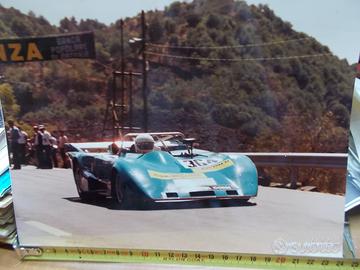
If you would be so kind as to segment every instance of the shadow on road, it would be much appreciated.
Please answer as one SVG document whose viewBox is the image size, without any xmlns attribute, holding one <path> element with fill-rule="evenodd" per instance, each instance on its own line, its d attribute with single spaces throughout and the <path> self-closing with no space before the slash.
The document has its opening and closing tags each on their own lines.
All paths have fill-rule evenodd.
<svg viewBox="0 0 360 270">
<path fill-rule="evenodd" d="M 120 207 L 111 199 L 103 198 L 98 198 L 95 200 L 90 200 L 86 201 L 82 200 L 78 197 L 70 197 L 68 198 L 62 198 L 64 199 L 76 203 L 86 204 L 94 206 L 103 207 L 113 210 L 135 210 L 139 211 L 158 210 L 168 210 L 185 209 L 208 208 L 233 207 L 246 207 L 253 206 L 257 205 L 254 203 L 242 200 L 214 200 L 198 201 L 176 202 L 157 203 L 151 202 L 137 202 L 132 204 L 124 205 Z"/>
</svg>

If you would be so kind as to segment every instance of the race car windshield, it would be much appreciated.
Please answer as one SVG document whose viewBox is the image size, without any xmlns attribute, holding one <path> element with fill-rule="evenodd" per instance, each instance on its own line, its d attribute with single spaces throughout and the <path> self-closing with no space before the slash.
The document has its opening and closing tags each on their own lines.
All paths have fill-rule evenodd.
<svg viewBox="0 0 360 270">
<path fill-rule="evenodd" d="M 152 150 L 154 147 L 154 143 L 152 142 L 140 142 L 142 143 L 138 143 L 137 146 L 140 150 Z"/>
</svg>

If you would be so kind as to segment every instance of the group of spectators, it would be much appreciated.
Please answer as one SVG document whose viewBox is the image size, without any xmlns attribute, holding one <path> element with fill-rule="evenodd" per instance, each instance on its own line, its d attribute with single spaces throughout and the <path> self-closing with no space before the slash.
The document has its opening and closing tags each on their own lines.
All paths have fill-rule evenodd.
<svg viewBox="0 0 360 270">
<path fill-rule="evenodd" d="M 61 167 L 66 168 L 69 166 L 65 148 L 68 141 L 67 137 L 62 130 L 57 138 L 50 133 L 46 129 L 44 125 L 37 125 L 33 127 L 34 135 L 31 139 L 28 134 L 23 130 L 15 125 L 13 121 L 8 121 L 9 128 L 8 135 L 10 152 L 12 153 L 12 157 L 13 169 L 21 169 L 21 164 L 28 164 L 30 157 L 35 161 L 35 165 L 40 169 L 51 169 L 54 167 L 59 167 L 58 155 L 60 155 L 62 164 Z"/>
</svg>

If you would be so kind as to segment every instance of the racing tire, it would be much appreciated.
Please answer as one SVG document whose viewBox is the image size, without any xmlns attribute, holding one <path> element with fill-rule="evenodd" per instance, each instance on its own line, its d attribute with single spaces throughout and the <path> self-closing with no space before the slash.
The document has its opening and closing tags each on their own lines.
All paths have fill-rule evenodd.
<svg viewBox="0 0 360 270">
<path fill-rule="evenodd" d="M 121 179 L 119 175 L 120 174 L 116 174 L 113 179 L 111 188 L 113 201 L 115 204 L 116 208 L 122 208 L 126 205 L 127 201 L 127 195 L 128 189 L 126 185 Z"/>
<path fill-rule="evenodd" d="M 125 197 L 126 191 L 126 187 L 124 183 L 123 184 L 117 175 L 115 182 L 115 196 L 116 202 L 120 205 L 124 205 L 126 201 Z"/>
<path fill-rule="evenodd" d="M 81 187 L 81 180 L 83 176 L 83 172 L 81 168 L 77 166 L 75 166 L 74 171 L 74 177 L 77 190 L 79 196 L 81 200 L 86 201 L 90 201 L 95 199 L 96 195 L 90 192 L 83 191 Z"/>
<path fill-rule="evenodd" d="M 134 192 L 129 186 L 126 180 L 125 182 L 118 173 L 113 178 L 112 183 L 111 192 L 114 205 L 113 204 L 114 208 L 119 209 L 138 209 L 142 207 L 142 204 L 136 198 L 136 196 Z"/>
<path fill-rule="evenodd" d="M 242 198 L 237 200 L 238 204 L 238 205 L 242 206 L 250 204 L 249 203 L 250 198 Z"/>
</svg>

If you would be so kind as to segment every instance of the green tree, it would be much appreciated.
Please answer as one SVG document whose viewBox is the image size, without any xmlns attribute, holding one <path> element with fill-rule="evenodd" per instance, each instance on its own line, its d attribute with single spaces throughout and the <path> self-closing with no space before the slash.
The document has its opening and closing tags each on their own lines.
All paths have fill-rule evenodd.
<svg viewBox="0 0 360 270">
<path fill-rule="evenodd" d="M 21 36 L 31 36 L 33 33 L 32 29 L 28 22 L 22 18 L 18 18 L 16 17 L 12 20 L 11 27 L 12 30 L 16 35 Z"/>
<path fill-rule="evenodd" d="M 178 16 L 180 14 L 182 6 L 181 2 L 177 1 L 173 3 L 168 7 L 170 8 L 167 8 L 166 12 L 168 16 L 173 17 Z"/>
<path fill-rule="evenodd" d="M 78 24 L 75 18 L 76 17 L 71 17 L 70 19 L 66 17 L 60 21 L 60 31 L 63 32 L 73 32 L 78 31 Z"/>
<path fill-rule="evenodd" d="M 220 27 L 221 21 L 221 19 L 218 15 L 214 14 L 210 14 L 206 22 L 206 26 L 209 28 L 216 28 Z"/>
<path fill-rule="evenodd" d="M 157 42 L 162 38 L 164 33 L 164 29 L 158 17 L 157 17 L 151 21 L 149 25 L 148 30 L 149 38 L 151 42 Z"/>
<path fill-rule="evenodd" d="M 190 14 L 186 16 L 186 20 L 189 26 L 192 27 L 196 27 L 201 20 L 201 16 L 198 14 L 194 13 L 190 13 Z"/>
<path fill-rule="evenodd" d="M 2 84 L 0 84 L 0 98 L 3 108 L 5 114 L 7 118 L 11 119 L 15 119 L 20 111 L 20 107 L 17 103 L 13 90 L 10 84 L 6 83 Z"/>
<path fill-rule="evenodd" d="M 167 36 L 168 35 L 173 34 L 176 30 L 176 24 L 171 18 L 165 20 L 165 24 L 164 28 L 165 28 Z"/>
</svg>

